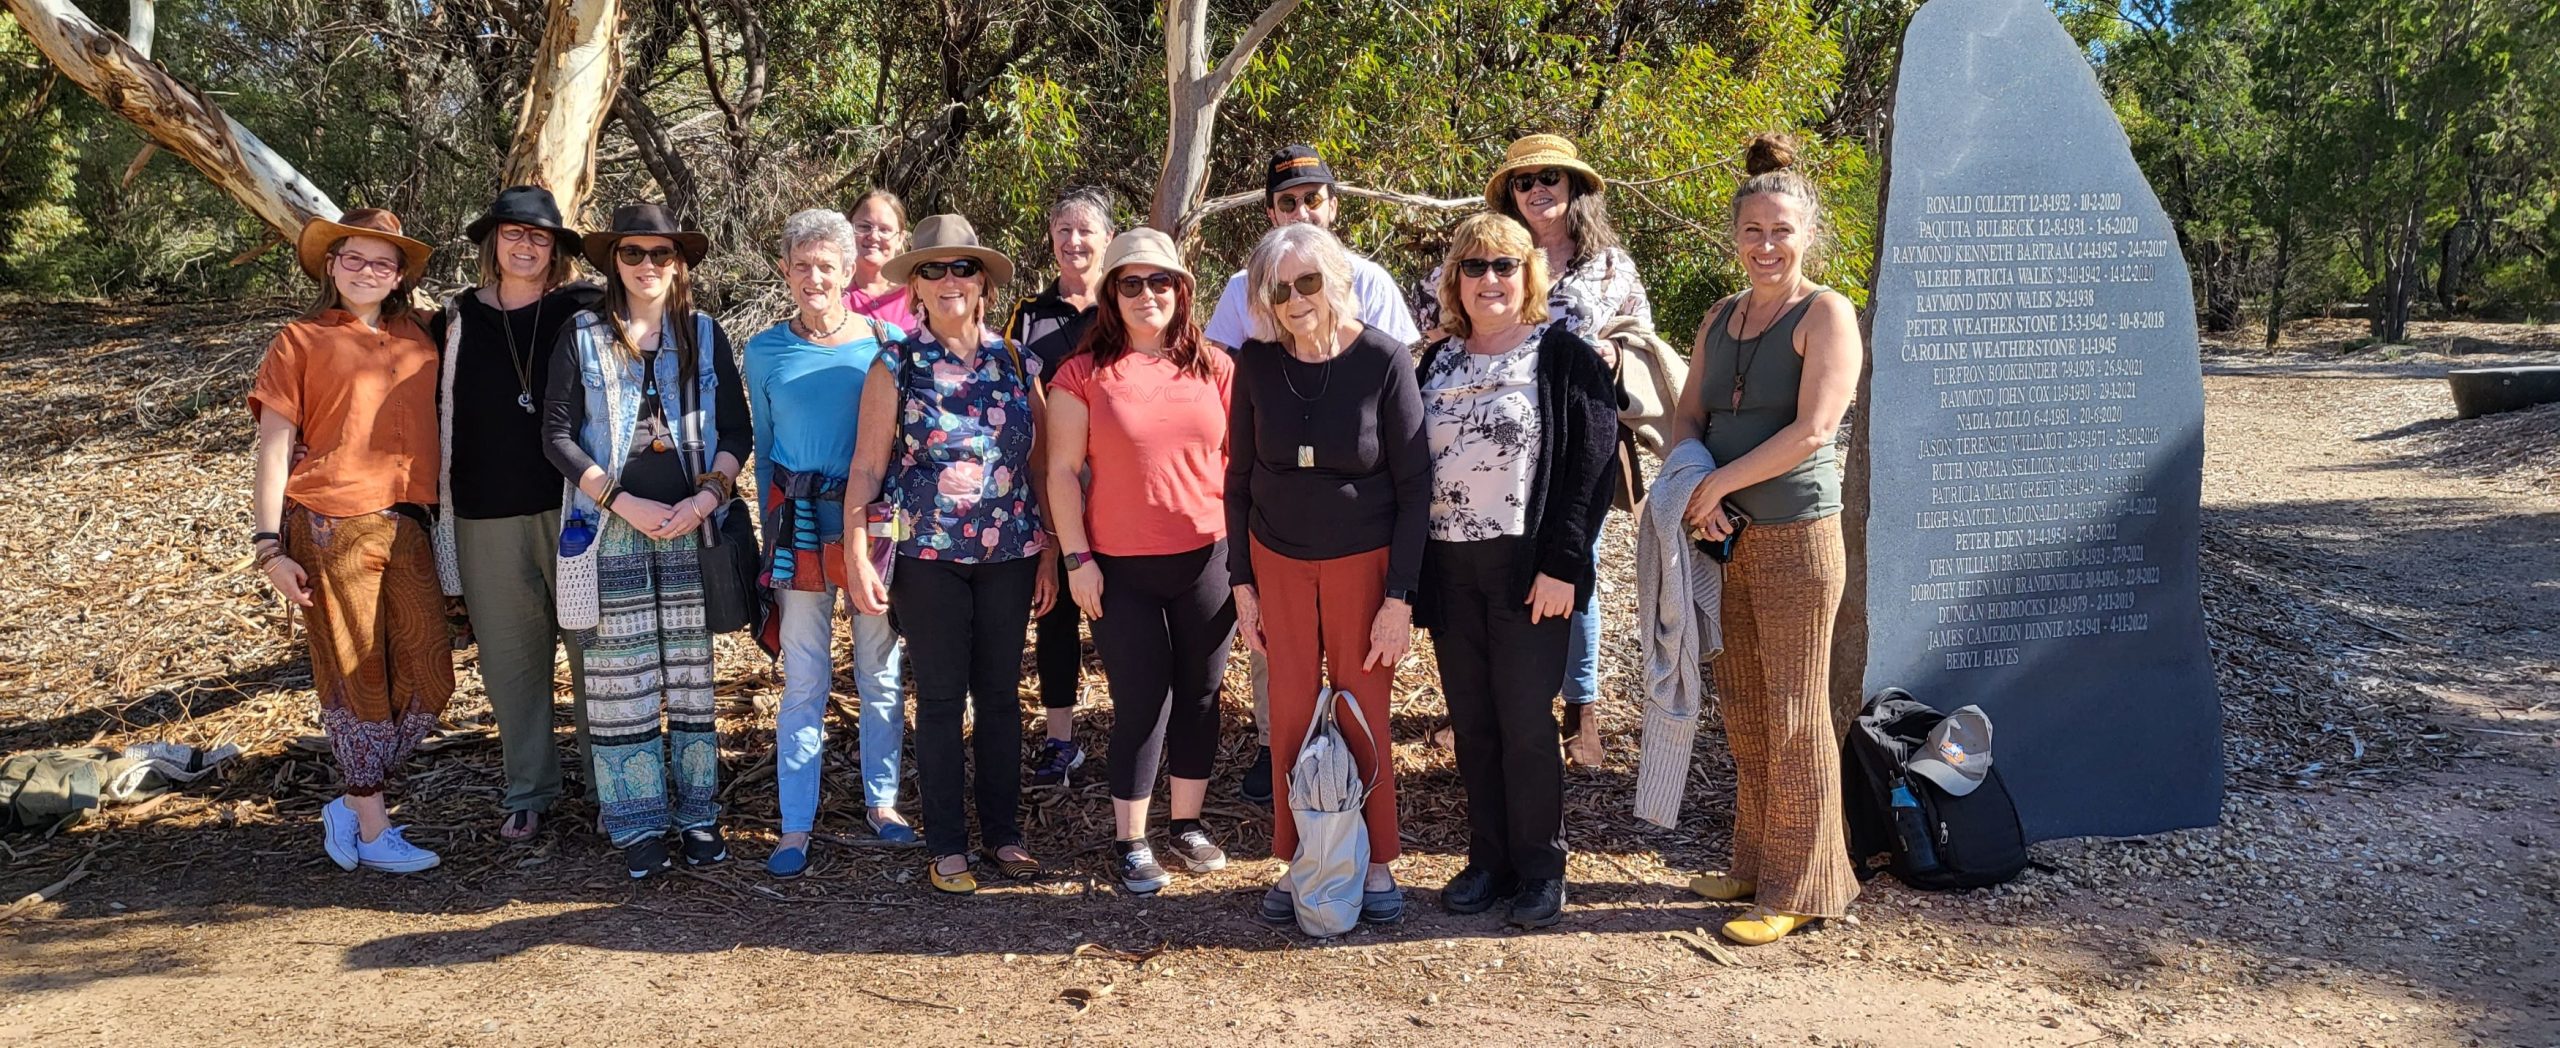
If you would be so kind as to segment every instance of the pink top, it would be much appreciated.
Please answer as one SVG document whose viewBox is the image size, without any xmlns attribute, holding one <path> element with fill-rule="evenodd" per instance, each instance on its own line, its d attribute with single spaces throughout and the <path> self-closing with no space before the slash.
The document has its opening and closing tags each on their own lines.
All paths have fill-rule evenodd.
<svg viewBox="0 0 2560 1048">
<path fill-rule="evenodd" d="M 894 286 L 878 295 L 867 295 L 858 289 L 848 289 L 845 297 L 847 306 L 852 312 L 896 326 L 902 331 L 916 332 L 919 328 L 908 289 L 903 286 Z"/>
<path fill-rule="evenodd" d="M 1095 552 L 1116 556 L 1168 555 L 1200 549 L 1226 536 L 1224 488 L 1227 465 L 1227 410 L 1234 372 L 1226 353 L 1204 350 L 1213 372 L 1208 381 L 1186 374 L 1166 360 L 1130 351 L 1097 374 L 1092 354 L 1079 353 L 1057 367 L 1050 388 L 1078 399 L 1088 410 L 1087 458 L 1092 478 L 1085 497 L 1086 535 Z"/>
</svg>

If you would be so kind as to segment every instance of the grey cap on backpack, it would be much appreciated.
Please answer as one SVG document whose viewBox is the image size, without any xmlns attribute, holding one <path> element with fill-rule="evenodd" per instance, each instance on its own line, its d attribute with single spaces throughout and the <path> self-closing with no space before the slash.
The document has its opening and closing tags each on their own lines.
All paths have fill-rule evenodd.
<svg viewBox="0 0 2560 1048">
<path fill-rule="evenodd" d="M 1926 778 L 1952 796 L 1967 796 L 1987 777 L 1992 764 L 1992 724 L 1986 713 L 1977 705 L 1968 705 L 1951 712 L 1932 729 L 1924 745 L 1904 764 L 1908 773 Z"/>
</svg>

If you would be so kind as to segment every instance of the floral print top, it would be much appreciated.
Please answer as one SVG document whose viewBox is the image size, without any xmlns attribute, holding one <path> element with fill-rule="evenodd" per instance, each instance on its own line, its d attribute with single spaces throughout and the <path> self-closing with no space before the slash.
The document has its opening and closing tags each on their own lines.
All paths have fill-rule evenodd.
<svg viewBox="0 0 2560 1048">
<path fill-rule="evenodd" d="M 890 479 L 902 526 L 897 551 L 901 556 L 966 563 L 994 563 L 1032 556 L 1042 552 L 1042 528 L 1031 484 L 1033 427 L 1029 381 L 1040 373 L 1040 361 L 987 332 L 973 362 L 964 363 L 927 330 L 893 344 L 888 353 L 901 390 L 898 445 Z"/>
<path fill-rule="evenodd" d="M 1467 352 L 1464 339 L 1452 338 L 1420 380 L 1427 437 L 1433 458 L 1429 537 L 1442 541 L 1473 541 L 1525 533 L 1527 504 L 1541 431 L 1536 389 L 1540 343 L 1553 320 L 1532 330 L 1514 349 L 1496 356 Z"/>
</svg>

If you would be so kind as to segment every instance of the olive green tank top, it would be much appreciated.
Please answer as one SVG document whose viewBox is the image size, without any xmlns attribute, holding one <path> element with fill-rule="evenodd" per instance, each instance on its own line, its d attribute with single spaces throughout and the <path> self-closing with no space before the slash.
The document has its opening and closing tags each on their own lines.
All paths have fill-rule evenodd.
<svg viewBox="0 0 2560 1048">
<path fill-rule="evenodd" d="M 1735 462 L 1797 419 L 1804 360 L 1794 349 L 1794 333 L 1811 304 L 1830 290 L 1818 287 L 1767 327 L 1758 337 L 1737 340 L 1730 334 L 1730 317 L 1743 298 L 1737 296 L 1716 313 L 1700 359 L 1695 363 L 1692 382 L 1700 386 L 1707 420 L 1705 444 L 1718 464 Z M 1735 493 L 1730 501 L 1756 522 L 1776 524 L 1816 519 L 1839 513 L 1842 507 L 1839 456 L 1836 446 L 1828 443 L 1784 473 Z"/>
</svg>

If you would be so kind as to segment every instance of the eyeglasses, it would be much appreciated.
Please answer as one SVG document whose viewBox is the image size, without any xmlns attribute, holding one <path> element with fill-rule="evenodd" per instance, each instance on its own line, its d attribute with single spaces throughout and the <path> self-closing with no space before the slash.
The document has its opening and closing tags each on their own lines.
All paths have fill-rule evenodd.
<svg viewBox="0 0 2560 1048">
<path fill-rule="evenodd" d="M 1289 281 L 1278 282 L 1269 287 L 1266 293 L 1271 304 L 1276 306 L 1290 301 L 1292 292 L 1312 298 L 1322 292 L 1325 286 L 1322 272 L 1309 272 Z"/>
<path fill-rule="evenodd" d="M 1460 261 L 1457 268 L 1465 278 L 1481 278 L 1489 272 L 1499 278 L 1509 278 L 1518 272 L 1523 263 L 1522 259 L 1511 257 L 1489 258 L 1471 258 Z"/>
<path fill-rule="evenodd" d="M 1272 203 L 1278 210 L 1285 214 L 1293 214 L 1302 208 L 1311 212 L 1323 205 L 1328 195 L 1322 187 L 1313 187 L 1301 194 L 1282 193 L 1274 196 Z"/>
<path fill-rule="evenodd" d="M 1512 193 L 1527 193 L 1533 186 L 1554 187 L 1566 179 L 1567 173 L 1561 168 L 1548 168 L 1537 172 L 1513 175 L 1508 182 Z"/>
<path fill-rule="evenodd" d="M 644 248 L 636 245 L 623 245 L 616 248 L 615 257 L 621 264 L 636 267 L 645 264 L 655 267 L 669 266 L 679 255 L 677 248 L 664 246 Z"/>
<path fill-rule="evenodd" d="M 498 229 L 498 238 L 502 241 L 510 243 L 524 243 L 538 248 L 552 246 L 553 236 L 546 231 L 515 226 L 506 226 Z"/>
<path fill-rule="evenodd" d="M 370 259 L 356 254 L 341 252 L 334 252 L 329 255 L 335 260 L 337 268 L 350 275 L 362 274 L 369 272 L 374 276 L 386 278 L 393 277 L 401 273 L 403 268 L 401 260 Z"/>
<path fill-rule="evenodd" d="M 1177 287 L 1178 278 L 1173 274 L 1160 272 L 1143 276 L 1129 275 L 1118 278 L 1115 284 L 1119 295 L 1124 298 L 1135 298 L 1148 291 L 1161 292 L 1171 292 Z"/>
<path fill-rule="evenodd" d="M 899 231 L 896 227 L 876 224 L 868 222 L 853 222 L 851 226 L 853 233 L 858 237 L 871 237 L 875 236 L 890 237 L 896 236 Z"/>
<path fill-rule="evenodd" d="M 964 279 L 978 275 L 985 268 L 978 261 L 964 258 L 945 262 L 928 262 L 917 265 L 914 271 L 915 275 L 927 280 L 942 280 L 946 275 Z"/>
</svg>

